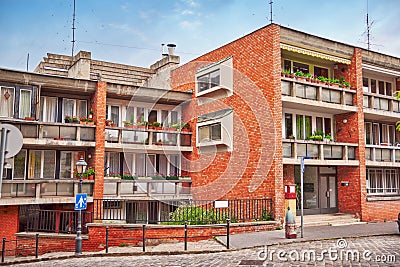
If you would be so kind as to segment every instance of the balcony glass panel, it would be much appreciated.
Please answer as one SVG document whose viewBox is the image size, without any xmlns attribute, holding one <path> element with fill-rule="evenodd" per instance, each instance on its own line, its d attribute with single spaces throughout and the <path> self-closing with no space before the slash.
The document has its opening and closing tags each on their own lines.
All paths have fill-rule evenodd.
<svg viewBox="0 0 400 267">
<path fill-rule="evenodd" d="M 389 149 L 382 149 L 382 161 L 389 162 L 391 161 L 391 150 Z"/>
<path fill-rule="evenodd" d="M 86 193 L 89 196 L 93 196 L 93 185 L 95 184 L 91 183 L 84 183 L 82 186 L 82 193 Z"/>
<path fill-rule="evenodd" d="M 147 144 L 148 144 L 148 138 L 149 134 L 148 132 L 138 131 L 123 130 L 122 133 L 122 142 L 125 143 Z"/>
<path fill-rule="evenodd" d="M 300 157 L 306 157 L 306 144 L 297 144 L 297 156 Z"/>
<path fill-rule="evenodd" d="M 181 147 L 182 146 L 191 146 L 191 136 L 192 138 L 191 134 L 180 134 Z"/>
<path fill-rule="evenodd" d="M 76 127 L 62 127 L 61 125 L 60 130 L 60 138 L 62 138 L 64 140 L 76 140 Z"/>
<path fill-rule="evenodd" d="M 177 144 L 177 134 L 173 133 L 153 133 L 153 142 L 157 143 L 158 145 L 160 141 L 163 145 L 169 145 L 176 146 Z"/>
<path fill-rule="evenodd" d="M 95 141 L 95 128 L 90 128 L 83 127 L 80 129 L 81 135 L 80 137 L 81 141 Z"/>
<path fill-rule="evenodd" d="M 400 112 L 400 105 L 399 104 L 400 102 L 396 100 L 393 100 L 393 111 L 396 112 Z"/>
<path fill-rule="evenodd" d="M 395 152 L 395 160 L 396 162 L 400 162 L 400 150 L 396 149 Z"/>
<path fill-rule="evenodd" d="M 52 126 L 44 125 L 43 128 L 43 138 L 49 138 L 53 139 L 55 138 L 59 138 L 59 127 L 57 126 Z"/>
<path fill-rule="evenodd" d="M 72 183 L 58 183 L 57 186 L 57 196 L 74 196 L 74 184 Z"/>
<path fill-rule="evenodd" d="M 106 182 L 105 184 L 104 182 L 104 195 L 117 195 L 117 184 L 115 181 L 114 183 L 110 182 Z"/>
<path fill-rule="evenodd" d="M 175 183 L 165 182 L 161 182 L 163 183 L 151 183 L 152 189 L 152 194 L 175 194 Z"/>
<path fill-rule="evenodd" d="M 292 156 L 292 144 L 290 143 L 283 143 L 283 157 L 286 158 L 291 158 Z"/>
<path fill-rule="evenodd" d="M 337 159 L 342 159 L 343 157 L 342 150 L 342 146 L 332 146 L 332 158 Z"/>
<path fill-rule="evenodd" d="M 365 150 L 365 154 L 366 160 L 372 160 L 371 153 L 372 149 L 370 148 L 366 148 Z"/>
<path fill-rule="evenodd" d="M 146 182 L 138 182 L 137 185 L 137 192 L 139 193 L 146 194 L 148 189 L 148 183 Z"/>
<path fill-rule="evenodd" d="M 136 187 L 135 183 L 131 182 L 129 183 L 121 183 L 121 192 L 120 190 L 121 195 L 129 195 L 134 194 L 134 190 L 135 192 Z"/>
<path fill-rule="evenodd" d="M 38 138 L 37 127 L 36 125 L 26 125 L 22 124 L 21 127 L 21 132 L 24 138 Z"/>
<path fill-rule="evenodd" d="M 35 184 L 33 183 L 20 183 L 14 184 L 16 183 L 12 184 L 4 184 L 3 183 L 1 193 L 2 191 L 2 196 L 3 198 L 10 197 L 35 197 Z"/>
<path fill-rule="evenodd" d="M 380 109 L 385 110 L 387 110 L 388 112 L 389 108 L 389 100 L 387 99 L 380 99 Z"/>
<path fill-rule="evenodd" d="M 41 196 L 56 196 L 57 188 L 57 184 L 55 183 L 44 183 L 42 184 L 41 185 Z"/>
<path fill-rule="evenodd" d="M 330 102 L 330 92 L 329 90 L 324 88 L 323 90 L 322 88 L 322 101 L 325 102 Z"/>
<path fill-rule="evenodd" d="M 309 99 L 316 100 L 317 98 L 317 88 L 313 86 L 306 86 L 306 98 Z"/>
<path fill-rule="evenodd" d="M 115 129 L 116 130 L 112 129 L 106 129 L 105 132 L 105 140 L 109 142 L 118 142 L 118 133 L 119 131 Z"/>
<path fill-rule="evenodd" d="M 305 87 L 305 85 L 299 84 L 295 84 L 296 97 L 305 98 L 306 98 Z"/>
<path fill-rule="evenodd" d="M 345 101 L 345 105 L 353 106 L 353 94 L 349 93 L 345 93 L 344 99 Z"/>
<path fill-rule="evenodd" d="M 376 147 L 375 152 L 375 161 L 382 161 L 382 151 L 381 149 L 377 149 Z"/>
<path fill-rule="evenodd" d="M 315 159 L 318 158 L 318 145 L 312 144 L 299 144 L 297 145 L 298 157 L 303 157 Z"/>
<path fill-rule="evenodd" d="M 282 91 L 282 95 L 290 95 L 290 82 L 284 81 L 281 82 Z"/>
<path fill-rule="evenodd" d="M 375 97 L 374 100 L 374 108 L 377 109 L 381 109 L 380 106 L 380 101 L 378 100 L 381 100 L 377 97 Z"/>
<path fill-rule="evenodd" d="M 184 183 L 178 184 L 178 190 L 177 188 L 178 192 L 182 195 L 183 194 L 191 194 L 191 183 L 187 182 L 182 182 Z"/>
<path fill-rule="evenodd" d="M 367 96 L 363 96 L 363 107 L 368 108 L 369 106 L 369 97 Z"/>
<path fill-rule="evenodd" d="M 355 160 L 355 147 L 348 147 L 348 159 L 351 160 Z M 367 155 L 367 152 L 366 153 Z"/>
<path fill-rule="evenodd" d="M 339 104 L 341 103 L 340 98 L 341 91 L 340 93 L 340 91 L 332 90 L 330 92 L 331 96 L 331 100 L 330 102 Z"/>
</svg>

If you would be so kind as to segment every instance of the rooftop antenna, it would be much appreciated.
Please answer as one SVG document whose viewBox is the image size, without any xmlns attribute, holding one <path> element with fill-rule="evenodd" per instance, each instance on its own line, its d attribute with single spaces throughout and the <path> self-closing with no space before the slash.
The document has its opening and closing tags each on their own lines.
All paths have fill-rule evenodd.
<svg viewBox="0 0 400 267">
<path fill-rule="evenodd" d="M 270 24 L 274 23 L 273 22 L 273 2 L 274 1 L 270 0 L 269 5 L 270 3 Z"/>
<path fill-rule="evenodd" d="M 75 12 L 76 4 L 76 0 L 74 0 L 73 3 L 73 14 L 72 31 L 72 57 L 72 59 L 74 55 L 74 51 L 75 37 Z"/>
<path fill-rule="evenodd" d="M 370 48 L 370 31 L 372 24 L 372 22 L 370 25 L 369 21 L 369 17 L 368 4 L 368 0 L 367 1 L 367 12 L 366 16 L 367 32 L 367 48 L 369 52 Z"/>
</svg>

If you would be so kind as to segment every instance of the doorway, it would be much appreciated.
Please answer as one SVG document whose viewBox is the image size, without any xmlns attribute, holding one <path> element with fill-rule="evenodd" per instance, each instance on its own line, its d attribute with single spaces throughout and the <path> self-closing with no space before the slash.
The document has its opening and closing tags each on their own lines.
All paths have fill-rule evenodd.
<svg viewBox="0 0 400 267">
<path fill-rule="evenodd" d="M 304 213 L 305 215 L 334 213 L 338 212 L 337 197 L 337 188 L 336 167 L 332 167 L 306 166 L 303 177 L 304 181 L 303 187 L 304 196 L 303 201 Z M 300 170 L 299 166 L 295 166 L 295 181 L 298 189 L 297 198 L 297 214 L 300 214 L 300 198 L 301 200 L 300 191 Z"/>
</svg>

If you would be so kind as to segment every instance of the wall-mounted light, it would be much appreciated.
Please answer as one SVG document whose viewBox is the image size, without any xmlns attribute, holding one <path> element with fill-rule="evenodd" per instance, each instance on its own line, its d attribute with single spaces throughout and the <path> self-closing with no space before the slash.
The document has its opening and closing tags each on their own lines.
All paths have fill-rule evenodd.
<svg viewBox="0 0 400 267">
<path fill-rule="evenodd" d="M 92 157 L 92 155 L 90 154 L 88 154 L 88 158 L 91 159 Z"/>
<path fill-rule="evenodd" d="M 347 119 L 343 119 L 342 121 L 344 125 L 345 124 L 347 123 Z"/>
</svg>

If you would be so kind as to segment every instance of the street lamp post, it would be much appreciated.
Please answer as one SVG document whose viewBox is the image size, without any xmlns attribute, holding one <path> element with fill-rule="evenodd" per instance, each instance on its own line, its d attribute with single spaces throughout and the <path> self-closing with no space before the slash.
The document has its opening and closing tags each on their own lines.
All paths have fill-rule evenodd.
<svg viewBox="0 0 400 267">
<path fill-rule="evenodd" d="M 82 254 L 82 210 L 78 210 L 78 217 L 77 234 L 76 239 L 75 254 L 78 255 L 78 254 Z M 76 163 L 76 168 L 79 175 L 79 179 L 78 194 L 82 193 L 82 177 L 83 173 L 85 173 L 87 165 L 87 164 L 83 158 L 82 156 Z"/>
</svg>

